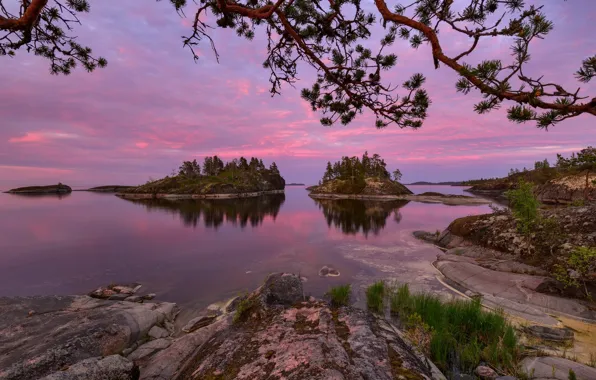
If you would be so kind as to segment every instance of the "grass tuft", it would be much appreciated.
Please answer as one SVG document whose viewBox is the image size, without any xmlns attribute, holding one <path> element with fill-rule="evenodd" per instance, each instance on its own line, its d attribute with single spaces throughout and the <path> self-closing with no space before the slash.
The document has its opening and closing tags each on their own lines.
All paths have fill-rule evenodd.
<svg viewBox="0 0 596 380">
<path fill-rule="evenodd" d="M 256 301 L 252 298 L 247 297 L 241 300 L 240 300 L 236 308 L 235 313 L 233 317 L 233 323 L 238 323 L 246 321 L 250 316 L 256 305 Z"/>
<path fill-rule="evenodd" d="M 392 291 L 389 297 L 391 313 L 400 317 L 412 335 L 420 337 L 430 333 L 430 339 L 421 350 L 429 354 L 431 359 L 436 364 L 445 372 L 457 368 L 463 372 L 471 373 L 482 360 L 506 373 L 515 374 L 520 357 L 520 350 L 514 329 L 506 320 L 502 312 L 495 312 L 483 310 L 479 299 L 471 300 L 458 300 L 444 303 L 436 296 L 424 293 L 412 294 L 409 289 L 408 285 L 403 285 Z M 421 320 L 415 324 L 410 322 Z"/>
<path fill-rule="evenodd" d="M 384 281 L 378 281 L 368 287 L 366 291 L 367 302 L 367 306 L 371 311 L 382 314 L 384 311 L 385 286 Z"/>
<path fill-rule="evenodd" d="M 351 289 L 351 284 L 341 285 L 342 286 L 333 287 L 327 292 L 327 296 L 329 296 L 331 301 L 331 305 L 335 307 L 348 306 L 350 301 Z"/>
</svg>

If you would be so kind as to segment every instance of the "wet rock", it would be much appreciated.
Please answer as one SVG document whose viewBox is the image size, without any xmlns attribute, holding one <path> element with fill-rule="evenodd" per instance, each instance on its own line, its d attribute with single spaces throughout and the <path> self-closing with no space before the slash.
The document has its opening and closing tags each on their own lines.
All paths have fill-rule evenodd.
<svg viewBox="0 0 596 380">
<path fill-rule="evenodd" d="M 4 380 L 23 380 L 38 379 L 60 370 L 67 366 L 73 366 L 82 360 L 121 353 L 147 334 L 151 327 L 175 316 L 175 304 L 161 303 L 140 303 L 111 301 L 84 296 L 44 296 L 33 297 L 0 298 L 0 377 Z M 33 315 L 27 316 L 30 310 L 36 311 Z"/>
<path fill-rule="evenodd" d="M 421 240 L 423 240 L 434 244 L 437 243 L 438 237 L 439 239 L 440 234 L 432 233 L 425 231 L 413 231 L 413 236 Z"/>
<path fill-rule="evenodd" d="M 546 340 L 558 342 L 571 342 L 574 338 L 574 334 L 572 330 L 564 328 L 553 327 L 545 326 L 540 326 L 537 325 L 533 326 L 529 326 L 524 328 L 524 332 L 531 335 L 541 339 Z"/>
<path fill-rule="evenodd" d="M 43 380 L 133 380 L 139 379 L 139 369 L 133 362 L 119 355 L 113 355 L 102 358 L 91 358 L 83 360 L 69 367 L 66 370 L 55 372 L 41 379 Z"/>
<path fill-rule="evenodd" d="M 300 278 L 294 274 L 284 273 L 274 273 L 269 276 L 265 282 L 261 290 L 261 297 L 266 304 L 273 305 L 277 304 L 282 305 L 291 305 L 303 299 L 304 298 L 302 282 Z"/>
<path fill-rule="evenodd" d="M 323 266 L 319 271 L 319 276 L 326 277 L 335 277 L 340 276 L 340 272 L 336 269 L 330 266 Z"/>
<path fill-rule="evenodd" d="M 148 332 L 148 336 L 153 339 L 158 339 L 168 337 L 169 335 L 168 331 L 162 328 L 157 326 L 153 326 Z"/>
<path fill-rule="evenodd" d="M 543 378 L 548 379 L 565 380 L 569 380 L 569 371 L 570 369 L 574 371 L 578 380 L 589 380 L 596 379 L 596 368 L 590 367 L 586 365 L 569 360 L 557 357 L 529 357 L 522 360 L 521 364 L 522 372 L 528 375 L 533 375 L 533 378 L 538 379 Z"/>
<path fill-rule="evenodd" d="M 487 366 L 478 366 L 475 371 L 475 374 L 479 377 L 484 380 L 489 380 L 496 379 L 497 377 L 497 373 L 491 368 Z"/>
<path fill-rule="evenodd" d="M 155 298 L 156 296 L 156 294 L 154 293 L 149 293 L 149 294 L 141 296 L 142 299 L 145 300 L 151 300 Z"/>
<path fill-rule="evenodd" d="M 213 314 L 212 315 L 202 316 L 193 319 L 188 322 L 182 329 L 183 332 L 189 333 L 209 325 L 214 322 L 217 318 L 217 315 Z"/>
</svg>

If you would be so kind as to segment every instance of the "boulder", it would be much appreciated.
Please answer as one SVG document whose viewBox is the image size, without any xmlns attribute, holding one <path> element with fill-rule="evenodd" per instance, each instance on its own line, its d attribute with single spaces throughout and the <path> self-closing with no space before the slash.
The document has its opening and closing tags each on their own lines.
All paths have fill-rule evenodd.
<svg viewBox="0 0 596 380">
<path fill-rule="evenodd" d="M 215 321 L 217 317 L 217 315 L 211 314 L 213 315 L 201 316 L 193 319 L 188 322 L 182 329 L 183 332 L 189 333 L 209 325 Z"/>
<path fill-rule="evenodd" d="M 141 345 L 135 350 L 126 357 L 133 361 L 138 361 L 147 357 L 170 346 L 173 340 L 165 338 L 160 338 Z"/>
<path fill-rule="evenodd" d="M 262 299 L 267 305 L 284 305 L 289 306 L 297 302 L 301 301 L 304 297 L 302 281 L 298 276 L 288 273 L 275 273 L 270 275 L 269 275 L 260 291 Z"/>
<path fill-rule="evenodd" d="M 168 337 L 170 334 L 166 330 L 162 328 L 157 326 L 153 326 L 148 332 L 148 336 L 153 339 L 158 339 Z"/>
<path fill-rule="evenodd" d="M 496 379 L 498 375 L 497 374 L 493 369 L 487 366 L 478 366 L 475 371 L 475 373 L 480 379 L 487 380 L 491 380 Z"/>
<path fill-rule="evenodd" d="M 336 269 L 330 266 L 323 266 L 319 271 L 319 276 L 324 277 L 335 277 L 340 276 L 340 272 Z"/>
<path fill-rule="evenodd" d="M 42 380 L 135 380 L 139 379 L 139 368 L 131 361 L 119 355 L 113 355 L 102 358 L 91 358 L 83 360 L 69 367 L 65 370 L 55 372 L 47 376 L 42 378 Z"/>
</svg>

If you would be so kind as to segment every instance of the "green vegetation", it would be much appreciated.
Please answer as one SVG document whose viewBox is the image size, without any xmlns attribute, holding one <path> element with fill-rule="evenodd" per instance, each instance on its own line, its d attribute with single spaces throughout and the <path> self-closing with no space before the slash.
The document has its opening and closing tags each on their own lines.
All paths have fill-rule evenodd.
<svg viewBox="0 0 596 380">
<path fill-rule="evenodd" d="M 365 178 L 372 177 L 386 179 L 390 179 L 390 174 L 387 170 L 385 161 L 376 153 L 371 157 L 368 156 L 368 152 L 365 152 L 361 159 L 355 156 L 351 157 L 344 156 L 341 160 L 334 163 L 333 165 L 328 161 L 326 170 L 321 181 L 325 182 L 336 179 L 346 180 L 353 184 L 360 183 L 364 183 Z M 401 173 L 398 168 L 393 174 L 399 173 L 401 179 Z"/>
<path fill-rule="evenodd" d="M 513 214 L 517 221 L 518 230 L 526 236 L 530 234 L 534 228 L 539 218 L 538 210 L 540 203 L 534 194 L 533 189 L 534 187 L 531 183 L 520 180 L 516 189 L 509 190 L 506 193 Z"/>
<path fill-rule="evenodd" d="M 588 290 L 586 284 L 588 273 L 592 272 L 596 270 L 596 247 L 576 247 L 571 253 L 571 255 L 565 260 L 563 264 L 557 264 L 554 271 L 555 277 L 565 285 L 565 287 L 571 286 L 579 288 L 583 285 L 583 291 L 588 299 L 592 298 L 591 294 Z"/>
<path fill-rule="evenodd" d="M 233 317 L 233 323 L 238 323 L 246 321 L 250 316 L 250 315 L 254 310 L 257 304 L 255 300 L 251 298 L 246 295 L 244 295 L 237 305 L 235 313 Z"/>
<path fill-rule="evenodd" d="M 339 286 L 332 287 L 326 295 L 330 297 L 331 305 L 335 307 L 348 306 L 350 301 L 351 289 L 351 285 L 348 284 Z"/>
<path fill-rule="evenodd" d="M 504 372 L 514 374 L 517 369 L 517 364 L 520 357 L 520 350 L 514 329 L 506 320 L 502 313 L 483 310 L 479 299 L 468 301 L 460 300 L 443 303 L 438 297 L 428 294 L 412 294 L 409 290 L 408 285 L 403 285 L 394 290 L 390 296 L 391 313 L 399 316 L 404 323 L 410 337 L 416 337 L 421 344 L 421 349 L 444 371 L 448 371 L 454 367 L 458 368 L 465 372 L 471 373 L 482 360 Z"/>
<path fill-rule="evenodd" d="M 205 157 L 203 167 L 195 160 L 191 161 L 184 161 L 177 171 L 173 171 L 171 175 L 155 181 L 151 180 L 144 185 L 128 189 L 121 192 L 128 193 L 145 193 L 154 194 L 158 193 L 181 194 L 211 194 L 220 193 L 224 194 L 248 192 L 255 192 L 267 190 L 283 190 L 286 184 L 281 175 L 274 161 L 267 170 L 261 160 L 253 157 L 248 161 L 243 157 L 225 163 L 216 156 L 212 157 Z"/>
<path fill-rule="evenodd" d="M 384 312 L 384 302 L 386 287 L 384 281 L 378 281 L 368 287 L 366 291 L 367 303 L 367 307 L 372 311 L 381 314 Z"/>
</svg>

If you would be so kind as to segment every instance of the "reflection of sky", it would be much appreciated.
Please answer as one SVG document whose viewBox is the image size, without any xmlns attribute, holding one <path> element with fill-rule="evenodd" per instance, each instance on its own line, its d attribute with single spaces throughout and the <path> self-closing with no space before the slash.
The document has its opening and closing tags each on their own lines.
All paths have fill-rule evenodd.
<svg viewBox="0 0 596 380">
<path fill-rule="evenodd" d="M 389 84 L 403 83 L 412 73 L 421 72 L 427 76 L 426 84 L 432 103 L 424 127 L 416 131 L 392 127 L 381 130 L 374 128 L 374 116 L 367 111 L 348 126 L 321 127 L 319 120 L 321 113 L 312 112 L 298 91 L 313 84 L 314 72 L 301 65 L 296 89 L 284 85 L 281 97 L 270 98 L 268 72 L 262 68 L 266 46 L 263 30 L 259 30 L 252 43 L 236 37 L 233 29 L 215 29 L 212 34 L 221 57 L 218 65 L 207 43 L 197 46 L 200 58 L 196 64 L 188 51 L 181 46 L 180 36 L 189 34 L 193 5 L 186 10 L 189 18 L 181 19 L 168 1 L 112 1 L 92 1 L 91 13 L 82 15 L 82 24 L 73 31 L 81 42 L 109 60 L 108 68 L 89 74 L 78 68 L 70 77 L 49 76 L 47 60 L 19 50 L 14 58 L 2 57 L 0 75 L 0 190 L 23 185 L 63 182 L 70 185 L 131 184 L 145 183 L 150 175 L 159 179 L 185 160 L 215 153 L 227 159 L 241 155 L 261 157 L 267 164 L 276 160 L 287 180 L 314 183 L 321 177 L 326 162 L 338 160 L 343 155 L 361 155 L 365 149 L 381 154 L 391 168 L 400 167 L 406 181 L 442 181 L 506 175 L 510 167 L 522 168 L 545 158 L 554 160 L 557 153 L 570 154 L 594 140 L 594 117 L 586 115 L 568 120 L 546 132 L 537 130 L 534 123 L 519 125 L 506 120 L 506 105 L 486 115 L 474 114 L 473 105 L 483 98 L 476 90 L 466 97 L 454 90 L 458 74 L 444 66 L 435 71 L 429 45 L 413 51 L 406 41 L 399 41 L 389 49 L 398 55 L 397 67 L 383 74 Z M 577 82 L 573 76 L 583 60 L 594 53 L 594 20 L 596 16 L 596 0 L 556 1 L 527 0 L 527 4 L 540 4 L 555 28 L 547 38 L 531 45 L 532 60 L 523 74 L 536 78 L 544 75 L 545 82 L 557 82 L 571 91 L 581 86 L 583 96 L 596 97 L 596 80 L 586 84 Z M 486 38 L 464 62 L 474 65 L 486 59 L 504 59 L 504 66 L 511 62 L 508 38 Z M 447 55 L 467 50 L 472 40 L 447 29 L 441 29 L 440 37 Z M 378 21 L 372 29 L 375 36 L 385 35 Z M 365 7 L 372 7 L 372 1 L 363 2 Z"/>
<path fill-rule="evenodd" d="M 400 209 L 402 219 L 398 225 L 390 214 L 384 227 L 377 236 L 360 234 L 345 236 L 337 227 L 328 227 L 322 212 L 303 188 L 289 188 L 276 219 L 265 217 L 261 225 L 242 228 L 224 222 L 218 229 L 206 228 L 201 221 L 193 228 L 186 228 L 178 216 L 169 212 L 152 211 L 110 195 L 77 192 L 66 198 L 31 198 L 0 194 L 0 279 L 0 295 L 62 294 L 86 292 L 96 286 L 112 282 L 137 281 L 164 298 L 179 302 L 194 300 L 199 303 L 211 302 L 240 291 L 252 289 L 260 284 L 267 273 L 275 271 L 293 271 L 309 278 L 306 289 L 315 294 L 322 293 L 329 285 L 342 281 L 349 282 L 355 276 L 365 275 L 372 276 L 376 270 L 342 256 L 342 247 L 348 245 L 386 247 L 410 247 L 413 243 L 409 239 L 410 230 L 419 229 L 443 229 L 456 217 L 491 211 L 486 206 L 458 207 L 416 203 L 411 202 Z M 316 274 L 322 265 L 334 265 L 343 274 L 339 279 L 319 278 Z"/>
</svg>

